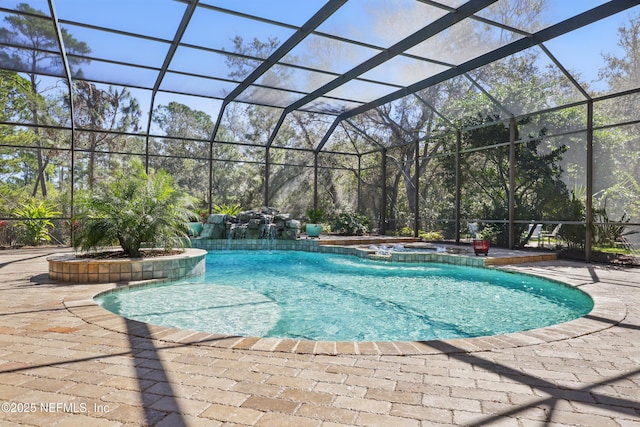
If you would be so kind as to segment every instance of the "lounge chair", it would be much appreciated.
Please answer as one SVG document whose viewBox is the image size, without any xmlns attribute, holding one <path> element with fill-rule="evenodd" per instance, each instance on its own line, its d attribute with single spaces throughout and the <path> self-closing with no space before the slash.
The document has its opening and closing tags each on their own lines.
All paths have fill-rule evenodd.
<svg viewBox="0 0 640 427">
<path fill-rule="evenodd" d="M 527 235 L 530 235 L 532 240 L 534 237 L 538 239 L 538 243 L 540 243 L 540 239 L 542 231 L 542 224 L 529 224 L 527 232 Z M 532 228 L 534 228 L 533 230 L 532 232 Z"/>
<path fill-rule="evenodd" d="M 545 233 L 543 232 L 539 234 L 539 241 L 541 242 L 541 246 L 544 247 L 544 241 L 546 237 L 548 244 L 551 244 L 551 238 L 556 239 L 558 233 L 561 228 L 562 224 L 558 224 L 553 230 L 551 233 Z"/>
</svg>

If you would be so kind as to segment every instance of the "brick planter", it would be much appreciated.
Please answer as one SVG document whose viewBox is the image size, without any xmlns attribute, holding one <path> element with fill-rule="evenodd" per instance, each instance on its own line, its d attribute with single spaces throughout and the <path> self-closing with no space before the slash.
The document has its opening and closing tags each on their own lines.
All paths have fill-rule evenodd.
<svg viewBox="0 0 640 427">
<path fill-rule="evenodd" d="M 182 253 L 177 255 L 143 258 L 103 259 L 77 258 L 74 254 L 54 256 L 47 259 L 49 266 L 49 279 L 74 283 L 105 283 L 124 282 L 155 279 L 168 279 L 172 280 L 204 274 L 206 262 L 206 250 L 189 248 Z"/>
</svg>

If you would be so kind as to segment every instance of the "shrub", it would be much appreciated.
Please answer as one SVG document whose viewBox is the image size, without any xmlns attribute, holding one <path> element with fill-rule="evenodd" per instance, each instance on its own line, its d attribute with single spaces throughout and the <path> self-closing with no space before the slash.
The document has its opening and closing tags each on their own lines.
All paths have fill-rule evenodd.
<svg viewBox="0 0 640 427">
<path fill-rule="evenodd" d="M 630 218 L 627 218 L 625 213 L 618 222 L 620 224 L 611 224 L 607 213 L 606 198 L 601 209 L 593 209 L 594 223 L 592 228 L 594 243 L 603 246 L 612 246 L 615 242 L 620 240 L 624 233 L 626 226 L 625 224 L 630 222 Z"/>
<path fill-rule="evenodd" d="M 197 218 L 199 222 L 206 223 L 208 218 L 209 214 L 208 210 L 204 209 L 196 209 L 196 211 L 197 217 L 193 219 L 195 219 Z"/>
<path fill-rule="evenodd" d="M 221 203 L 213 206 L 213 213 L 218 214 L 222 214 L 234 217 L 238 215 L 241 211 L 241 207 L 240 203 L 232 204 Z"/>
<path fill-rule="evenodd" d="M 54 225 L 50 218 L 61 214 L 44 201 L 38 201 L 32 200 L 23 204 L 19 208 L 14 209 L 13 214 L 21 218 L 15 225 L 24 233 L 24 239 L 26 244 L 31 245 L 38 245 L 42 243 L 51 241 L 51 237 L 48 230 Z"/>
<path fill-rule="evenodd" d="M 399 236 L 413 236 L 413 229 L 409 227 L 405 226 L 406 227 L 402 227 L 399 232 Z"/>
<path fill-rule="evenodd" d="M 585 245 L 585 236 L 586 226 L 582 224 L 564 224 L 558 232 L 558 237 L 566 244 L 569 249 L 584 249 Z M 576 221 L 585 221 L 585 208 L 583 203 L 576 197 L 576 193 L 574 192 L 571 199 L 567 205 L 566 209 L 567 215 L 566 219 Z"/>
<path fill-rule="evenodd" d="M 369 219 L 364 215 L 356 213 L 352 211 L 345 211 L 337 214 L 331 221 L 331 227 L 334 232 L 343 235 L 363 235 L 368 231 Z"/>
<path fill-rule="evenodd" d="M 195 215 L 191 199 L 187 196 L 177 192 L 172 187 L 172 177 L 162 170 L 147 176 L 141 163 L 135 162 L 132 171 L 117 173 L 114 179 L 104 187 L 81 199 L 79 205 L 82 213 L 78 216 L 80 226 L 74 240 L 74 246 L 86 251 L 119 244 L 126 255 L 132 257 L 140 257 L 142 245 L 163 249 L 167 251 L 174 247 L 183 247 L 187 240 L 188 230 L 187 224 Z"/>
<path fill-rule="evenodd" d="M 423 231 L 419 232 L 419 237 L 424 240 L 433 241 L 439 241 L 444 240 L 444 238 L 443 234 L 439 231 L 437 231 L 421 232 Z"/>
</svg>

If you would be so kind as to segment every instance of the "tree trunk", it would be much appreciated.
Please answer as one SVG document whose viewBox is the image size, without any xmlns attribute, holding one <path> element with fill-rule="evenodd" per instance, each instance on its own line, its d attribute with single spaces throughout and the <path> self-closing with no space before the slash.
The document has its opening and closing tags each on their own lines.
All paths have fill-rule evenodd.
<svg viewBox="0 0 640 427">
<path fill-rule="evenodd" d="M 34 125 L 36 125 L 34 132 L 36 135 L 36 151 L 38 166 L 38 170 L 32 194 L 33 198 L 37 193 L 39 185 L 41 187 L 43 198 L 47 198 L 47 189 L 44 169 L 46 166 L 43 158 L 41 140 L 41 134 L 40 130 L 37 126 L 39 123 L 39 111 L 36 102 L 38 96 L 37 89 L 37 82 L 35 76 L 35 70 L 30 75 L 31 86 L 33 99 L 31 103 L 31 111 Z"/>
</svg>

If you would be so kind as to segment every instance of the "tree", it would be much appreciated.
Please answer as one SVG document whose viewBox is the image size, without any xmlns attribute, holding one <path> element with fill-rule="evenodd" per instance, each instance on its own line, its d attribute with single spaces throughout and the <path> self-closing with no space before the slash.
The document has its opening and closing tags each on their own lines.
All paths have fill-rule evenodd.
<svg viewBox="0 0 640 427">
<path fill-rule="evenodd" d="M 95 187 L 96 152 L 103 146 L 107 146 L 111 150 L 117 149 L 116 144 L 124 144 L 123 137 L 117 132 L 134 132 L 138 130 L 141 111 L 137 101 L 125 87 L 119 90 L 111 86 L 106 90 L 98 88 L 95 84 L 84 81 L 78 81 L 74 86 L 74 122 L 78 130 L 87 132 L 80 132 L 76 134 L 78 148 L 85 148 L 89 153 L 89 158 L 87 170 L 89 190 Z"/>
<path fill-rule="evenodd" d="M 603 140 L 603 131 L 598 132 L 598 152 L 602 151 L 601 147 L 608 148 L 607 167 L 601 169 L 605 178 L 596 189 L 596 194 L 602 196 L 604 201 L 608 199 L 607 209 L 610 218 L 619 219 L 625 214 L 634 216 L 636 221 L 640 212 L 637 180 L 640 175 L 640 160 L 637 154 L 640 147 L 640 126 L 636 123 L 609 131 L 609 139 Z M 606 65 L 598 75 L 607 82 L 608 92 L 615 93 L 640 87 L 640 14 L 631 17 L 627 24 L 618 28 L 618 46 L 622 47 L 623 54 L 619 57 L 609 53 L 602 54 Z M 637 94 L 615 98 L 615 102 L 603 104 L 609 122 L 635 121 L 640 107 L 640 100 Z"/>
<path fill-rule="evenodd" d="M 53 53 L 59 50 L 56 33 L 54 28 L 47 19 L 40 19 L 37 15 L 46 16 L 43 12 L 33 8 L 25 3 L 21 3 L 15 8 L 24 15 L 4 17 L 9 27 L 0 29 L 0 40 L 6 41 L 8 45 L 23 46 L 28 49 L 18 49 L 0 46 L 0 59 L 9 69 L 24 70 L 31 70 L 27 72 L 31 85 L 32 96 L 28 107 L 34 127 L 37 164 L 37 177 L 32 194 L 36 195 L 39 186 L 43 196 L 47 197 L 47 189 L 45 171 L 48 164 L 47 156 L 43 149 L 42 132 L 38 125 L 47 124 L 48 120 L 44 101 L 40 93 L 38 74 L 50 70 L 59 73 L 60 63 L 60 55 Z M 86 43 L 77 40 L 63 27 L 61 35 L 68 53 L 68 59 L 70 67 L 74 68 L 85 61 L 79 55 L 88 54 L 90 50 Z"/>
<path fill-rule="evenodd" d="M 473 215 L 477 218 L 504 220 L 509 219 L 509 194 L 510 190 L 509 157 L 509 146 L 501 146 L 474 152 L 473 150 L 489 145 L 509 141 L 510 128 L 501 122 L 499 116 L 489 117 L 478 117 L 466 119 L 462 127 L 471 129 L 463 134 L 464 148 L 472 151 L 461 158 L 462 177 L 465 183 L 465 202 L 475 204 Z M 540 149 L 545 133 L 544 129 L 538 134 L 527 135 L 524 142 L 515 144 L 515 176 L 514 205 L 516 219 L 567 220 L 569 213 L 566 208 L 571 195 L 562 179 L 563 170 L 559 164 L 567 147 L 562 145 L 544 153 Z M 505 226 L 500 226 L 501 232 L 498 237 L 498 243 L 505 246 L 508 242 L 508 234 Z M 516 245 L 520 244 L 520 237 L 526 225 L 517 225 L 515 235 Z M 522 119 L 518 125 L 526 124 L 527 119 Z M 516 141 L 522 137 L 516 131 Z M 531 236 L 527 236 L 523 244 Z"/>
<path fill-rule="evenodd" d="M 0 111 L 0 122 L 24 120 L 26 118 L 29 99 L 29 95 L 31 92 L 30 82 L 15 72 L 6 70 L 0 70 L 0 102 L 3 107 Z M 10 128 L 4 125 L 0 127 L 0 137 L 3 137 L 11 133 Z"/>
<path fill-rule="evenodd" d="M 173 101 L 166 105 L 160 105 L 153 114 L 153 119 L 166 134 L 168 136 L 194 139 L 207 140 L 213 128 L 213 123 L 211 117 L 205 112 L 193 109 L 186 105 Z M 168 144 L 167 149 L 172 148 Z M 190 153 L 195 155 L 199 153 Z"/>
<path fill-rule="evenodd" d="M 326 119 L 321 114 L 308 112 L 292 112 L 278 134 L 275 145 L 295 148 L 291 150 L 272 150 L 271 160 L 276 166 L 271 167 L 270 182 L 270 200 L 277 200 L 280 206 L 285 206 L 288 212 L 302 214 L 313 206 L 314 182 L 314 149 L 321 140 L 326 130 Z M 344 209 L 346 197 L 336 181 L 333 166 L 338 166 L 334 156 L 318 156 L 318 205 L 328 211 Z M 299 148 L 305 151 L 294 149 Z"/>
<path fill-rule="evenodd" d="M 173 176 L 177 186 L 201 200 L 203 208 L 209 199 L 208 191 L 209 185 L 209 167 L 203 167 L 203 159 L 209 159 L 209 153 L 211 133 L 214 126 L 212 119 L 207 113 L 193 109 L 186 105 L 176 102 L 171 102 L 166 105 L 161 105 L 154 111 L 153 120 L 165 134 L 167 138 L 157 138 L 153 140 L 154 152 L 168 157 L 158 157 L 154 163 L 155 167 L 166 170 Z M 212 186 L 219 191 L 222 189 L 229 190 L 233 189 L 233 181 L 232 164 L 225 162 L 217 162 L 213 170 Z M 234 158 L 235 147 L 230 144 L 213 144 L 213 159 L 223 158 L 230 159 Z M 227 202 L 229 200 L 216 200 L 215 203 Z M 226 131 L 220 130 L 221 135 Z"/>
<path fill-rule="evenodd" d="M 253 104 L 231 103 L 227 108 L 223 122 L 227 139 L 247 145 L 239 149 L 243 159 L 247 160 L 235 174 L 239 179 L 236 183 L 238 187 L 238 201 L 244 206 L 250 206 L 262 203 L 264 184 L 261 180 L 265 173 L 266 144 L 282 112 L 279 108 Z M 284 163 L 309 163 L 311 152 L 297 152 L 272 149 L 269 153 L 271 168 L 269 177 L 270 189 L 270 199 L 286 204 L 290 201 L 301 201 L 294 194 L 300 195 L 301 191 L 291 192 L 287 198 L 282 192 L 297 187 L 304 174 L 301 168 L 289 166 Z M 246 41 L 238 36 L 233 39 L 235 55 L 227 55 L 228 74 L 231 79 L 243 80 L 260 62 L 254 58 L 267 58 L 280 44 L 277 38 L 270 38 L 264 42 L 257 39 Z M 292 115 L 293 120 L 287 120 L 279 130 L 277 145 L 294 141 L 294 146 L 310 148 L 309 141 L 302 138 L 292 128 L 300 124 L 299 119 Z M 268 85 L 280 87 L 291 77 L 284 67 L 275 67 L 261 77 L 261 81 Z M 267 97 L 265 103 L 269 103 L 271 94 L 264 91 L 260 88 L 249 88 L 243 97 Z M 295 203 L 291 206 L 277 206 L 290 212 L 304 213 L 309 203 Z M 309 200 L 304 195 L 301 200 Z"/>
<path fill-rule="evenodd" d="M 400 102 L 379 107 L 365 115 L 371 124 L 387 131 L 387 140 L 377 144 L 381 147 L 388 147 L 387 158 L 391 160 L 395 168 L 389 167 L 387 190 L 390 216 L 389 228 L 394 231 L 397 227 L 396 220 L 400 217 L 413 215 L 418 202 L 415 189 L 416 176 L 423 176 L 431 161 L 431 155 L 441 149 L 442 141 L 428 136 L 437 126 L 437 117 L 432 109 L 413 97 L 405 97 Z M 402 194 L 407 203 L 405 208 L 399 208 Z M 416 169 L 416 154 L 418 158 Z"/>
<path fill-rule="evenodd" d="M 619 92 L 640 87 L 640 13 L 629 20 L 628 25 L 624 25 L 618 28 L 618 33 L 619 39 L 617 45 L 623 49 L 624 54 L 621 58 L 607 52 L 602 54 L 606 67 L 601 70 L 599 74 L 602 79 L 605 79 L 611 92 Z"/>
<path fill-rule="evenodd" d="M 420 177 L 420 197 L 423 202 L 428 199 L 433 202 L 424 214 L 435 217 L 444 213 L 437 210 L 452 211 L 452 192 L 444 193 L 438 187 L 439 175 L 448 173 L 440 166 L 446 162 L 433 157 L 443 151 L 447 137 L 438 137 L 438 131 L 452 128 L 452 122 L 461 117 L 473 117 L 478 113 L 489 114 L 495 110 L 495 105 L 486 97 L 477 97 L 477 88 L 464 75 L 447 81 L 416 94 L 420 99 L 410 95 L 391 105 L 385 105 L 363 115 L 371 123 L 362 128 L 381 147 L 387 147 L 387 159 L 391 160 L 387 188 L 389 212 L 393 218 L 412 217 L 417 203 L 415 187 L 416 175 Z M 500 99 L 534 103 L 545 99 L 531 82 L 531 78 L 539 73 L 531 56 L 521 55 L 486 66 L 471 73 L 476 81 L 484 81 L 492 94 Z M 477 21 L 465 20 L 437 36 L 437 43 L 422 43 L 411 50 L 417 54 L 424 48 L 424 57 L 438 57 L 438 52 L 446 53 L 462 63 L 467 59 L 463 53 L 475 48 L 482 49 L 504 45 L 521 35 Z M 539 14 L 546 5 L 546 0 L 516 0 L 509 2 L 497 2 L 484 11 L 482 16 L 513 27 L 533 31 L 540 29 Z M 372 10 L 377 15 L 372 30 L 383 28 L 388 32 L 388 26 L 376 23 L 391 21 L 386 14 L 394 13 L 390 8 L 382 13 Z M 524 82 L 523 87 L 514 87 L 510 94 L 505 91 L 501 97 L 496 91 L 505 89 L 511 82 Z M 418 163 L 416 168 L 416 146 L 419 146 Z M 397 225 L 390 221 L 389 228 L 394 229 Z M 528 101 L 531 94 L 537 95 L 532 101 Z M 454 148 L 452 144 L 447 147 L 451 152 Z"/>
<path fill-rule="evenodd" d="M 28 116 L 28 105 L 31 91 L 30 82 L 14 72 L 3 70 L 0 73 L 0 105 L 4 106 L 0 111 L 0 122 L 19 122 Z M 0 148 L 0 173 L 1 181 L 8 184 L 16 182 L 23 171 L 20 167 L 21 158 L 20 154 L 20 150 L 12 149 Z M 32 132 L 25 130 L 18 130 L 15 126 L 0 125 L 0 144 L 5 145 L 17 145 L 22 141 L 23 143 L 27 141 L 33 136 Z"/>
</svg>

